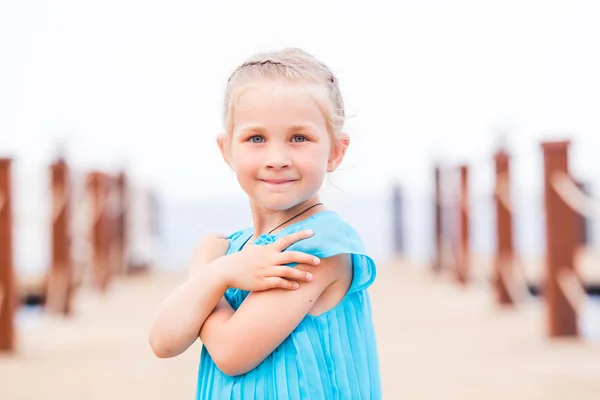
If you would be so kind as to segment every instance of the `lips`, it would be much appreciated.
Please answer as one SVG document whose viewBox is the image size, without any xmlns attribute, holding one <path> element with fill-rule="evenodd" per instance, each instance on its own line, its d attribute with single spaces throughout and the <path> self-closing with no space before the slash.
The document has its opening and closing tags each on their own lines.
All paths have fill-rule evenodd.
<svg viewBox="0 0 600 400">
<path fill-rule="evenodd" d="M 261 179 L 259 180 L 265 183 L 275 185 L 280 185 L 294 182 L 298 179 Z"/>
</svg>

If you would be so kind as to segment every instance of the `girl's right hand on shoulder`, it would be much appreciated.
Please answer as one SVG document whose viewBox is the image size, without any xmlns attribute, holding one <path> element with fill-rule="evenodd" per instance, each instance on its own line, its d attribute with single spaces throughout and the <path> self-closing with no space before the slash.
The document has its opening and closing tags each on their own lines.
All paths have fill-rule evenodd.
<svg viewBox="0 0 600 400">
<path fill-rule="evenodd" d="M 215 260 L 212 267 L 217 268 L 225 283 L 229 287 L 250 291 L 260 291 L 274 288 L 297 289 L 300 281 L 311 281 L 312 274 L 284 265 L 286 264 L 297 263 L 317 266 L 320 262 L 319 258 L 309 254 L 295 251 L 283 251 L 293 244 L 301 240 L 309 238 L 313 235 L 313 231 L 307 230 L 293 233 L 278 239 L 273 243 L 265 245 L 249 245 L 239 252 L 233 253 Z"/>
</svg>

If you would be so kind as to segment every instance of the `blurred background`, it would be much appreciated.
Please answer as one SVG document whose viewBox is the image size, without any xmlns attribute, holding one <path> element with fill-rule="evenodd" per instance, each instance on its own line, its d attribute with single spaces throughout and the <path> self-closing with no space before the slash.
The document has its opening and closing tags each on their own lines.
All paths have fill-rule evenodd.
<svg viewBox="0 0 600 400">
<path fill-rule="evenodd" d="M 385 398 L 486 398 L 561 399 L 571 397 L 597 399 L 600 394 L 600 238 L 599 207 L 600 163 L 596 152 L 600 147 L 600 4 L 593 1 L 498 1 L 344 2 L 340 1 L 289 3 L 261 0 L 214 3 L 185 1 L 145 2 L 131 0 L 92 2 L 38 1 L 0 3 L 0 159 L 0 258 L 0 399 L 61 398 L 189 398 L 194 395 L 199 344 L 177 359 L 156 360 L 146 342 L 151 316 L 167 293 L 184 279 L 193 246 L 206 232 L 230 233 L 252 223 L 246 198 L 218 152 L 215 139 L 222 129 L 222 100 L 227 77 L 246 57 L 256 52 L 291 46 L 300 47 L 326 62 L 338 77 L 350 119 L 345 129 L 353 140 L 341 168 L 329 177 L 321 193 L 326 203 L 357 229 L 379 266 L 379 280 L 371 287 L 380 347 Z M 504 165 L 494 158 L 502 148 L 510 156 Z M 541 143 L 560 143 L 545 151 Z"/>
</svg>

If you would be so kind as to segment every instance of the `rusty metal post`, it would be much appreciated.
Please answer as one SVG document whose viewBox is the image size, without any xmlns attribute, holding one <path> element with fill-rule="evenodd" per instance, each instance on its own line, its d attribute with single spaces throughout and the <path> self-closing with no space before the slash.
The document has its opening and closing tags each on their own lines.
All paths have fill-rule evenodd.
<svg viewBox="0 0 600 400">
<path fill-rule="evenodd" d="M 48 278 L 46 309 L 55 313 L 66 315 L 71 314 L 72 278 L 72 269 L 70 253 L 70 194 L 69 171 L 64 159 L 60 158 L 50 166 L 53 213 L 51 222 L 52 260 Z"/>
<path fill-rule="evenodd" d="M 108 255 L 109 251 L 109 223 L 106 210 L 107 206 L 108 184 L 107 177 L 104 173 L 97 171 L 88 173 L 88 188 L 92 196 L 91 227 L 92 259 L 92 278 L 94 286 L 102 292 L 106 291 L 108 287 L 110 276 L 109 259 Z"/>
<path fill-rule="evenodd" d="M 441 204 L 442 200 L 441 187 L 441 170 L 439 166 L 435 166 L 434 173 L 435 197 L 434 202 L 434 229 L 435 247 L 434 251 L 435 253 L 433 265 L 433 271 L 437 273 L 441 272 L 442 266 L 442 208 Z"/>
<path fill-rule="evenodd" d="M 106 213 L 105 216 L 107 220 L 107 230 L 108 252 L 107 257 L 109 271 L 111 275 L 118 275 L 120 267 L 118 260 L 119 256 L 118 225 L 118 211 L 119 207 L 118 182 L 117 176 L 107 175 L 106 177 L 108 202 L 105 208 Z"/>
<path fill-rule="evenodd" d="M 16 297 L 16 291 L 13 267 L 12 215 L 11 192 L 11 169 L 12 159 L 4 158 L 0 160 L 0 292 L 2 300 L 0 302 L 0 351 L 13 352 L 15 344 L 14 311 L 17 306 Z"/>
<path fill-rule="evenodd" d="M 468 190 L 468 166 L 463 165 L 459 167 L 460 173 L 460 199 L 459 203 L 460 217 L 460 236 L 459 253 L 456 267 L 456 278 L 459 283 L 463 285 L 467 283 L 469 270 L 470 247 L 469 236 L 470 232 L 469 227 L 470 222 L 469 213 Z"/>
<path fill-rule="evenodd" d="M 550 337 L 567 336 L 578 336 L 578 330 L 576 313 L 560 289 L 558 281 L 558 271 L 564 267 L 574 272 L 574 257 L 577 243 L 576 224 L 577 219 L 576 214 L 561 198 L 553 187 L 552 178 L 555 173 L 568 173 L 568 152 L 569 140 L 559 142 L 545 142 L 541 144 L 544 155 L 545 188 L 546 230 L 546 277 L 543 288 L 543 293 L 548 309 L 548 333 Z"/>
<path fill-rule="evenodd" d="M 116 256 L 117 270 L 119 274 L 125 274 L 127 269 L 126 254 L 127 243 L 126 228 L 127 206 L 127 183 L 125 173 L 121 171 L 116 178 L 117 198 L 118 207 L 117 205 L 116 224 L 116 235 L 115 239 L 117 244 L 117 252 Z"/>
<path fill-rule="evenodd" d="M 494 284 L 497 303 L 501 305 L 512 305 L 513 302 L 508 292 L 503 276 L 508 276 L 512 271 L 514 258 L 513 239 L 512 213 L 500 196 L 503 196 L 507 202 L 510 198 L 509 156 L 503 149 L 495 154 L 496 186 L 496 193 L 495 197 L 496 213 L 496 245 L 497 249 L 496 262 L 494 274 Z M 502 194 L 498 193 L 501 189 Z"/>
</svg>

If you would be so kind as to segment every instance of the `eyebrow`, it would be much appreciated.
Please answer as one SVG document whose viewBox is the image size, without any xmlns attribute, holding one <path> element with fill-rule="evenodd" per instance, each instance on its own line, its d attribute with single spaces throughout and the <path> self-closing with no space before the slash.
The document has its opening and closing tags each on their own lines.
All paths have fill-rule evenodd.
<svg viewBox="0 0 600 400">
<path fill-rule="evenodd" d="M 267 130 L 263 127 L 259 126 L 249 125 L 247 126 L 243 126 L 239 129 L 235 130 L 235 133 L 242 134 L 266 134 Z M 304 131 L 309 130 L 312 134 L 318 130 L 311 124 L 307 124 L 303 125 L 302 124 L 298 125 L 289 126 L 288 131 Z"/>
<path fill-rule="evenodd" d="M 308 130 L 311 132 L 316 132 L 316 131 L 315 127 L 309 124 L 310 125 L 295 125 L 290 127 L 289 130 L 292 131 L 297 131 Z"/>
<path fill-rule="evenodd" d="M 263 128 L 258 126 L 243 126 L 242 128 L 238 129 L 235 130 L 235 133 L 244 134 L 252 133 L 261 134 L 265 134 L 267 130 Z"/>
</svg>

